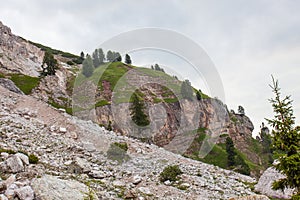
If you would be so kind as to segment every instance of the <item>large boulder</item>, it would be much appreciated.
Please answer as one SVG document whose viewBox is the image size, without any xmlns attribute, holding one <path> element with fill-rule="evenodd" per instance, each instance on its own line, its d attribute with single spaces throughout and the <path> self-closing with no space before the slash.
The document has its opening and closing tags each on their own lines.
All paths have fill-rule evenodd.
<svg viewBox="0 0 300 200">
<path fill-rule="evenodd" d="M 42 176 L 44 177 L 38 178 L 33 180 L 31 184 L 36 196 L 36 199 L 43 200 L 71 200 L 69 199 L 76 200 L 84 200 L 87 196 L 89 193 L 89 188 L 84 184 L 74 180 L 63 180 L 53 176 L 47 175 Z M 93 193 L 94 199 L 98 199 L 94 192 Z"/>
<path fill-rule="evenodd" d="M 22 159 L 18 156 L 14 155 L 7 158 L 2 164 L 1 162 L 1 167 L 2 171 L 8 171 L 6 172 L 16 173 L 24 171 L 25 168 L 24 167 Z"/>
<path fill-rule="evenodd" d="M 273 198 L 284 199 L 290 199 L 292 195 L 293 191 L 292 189 L 285 189 L 283 193 L 281 190 L 273 190 L 272 187 L 272 183 L 276 180 L 278 180 L 285 177 L 285 176 L 280 173 L 275 169 L 272 167 L 270 167 L 263 173 L 258 182 L 255 186 L 255 189 L 256 191 L 266 195 Z"/>
</svg>

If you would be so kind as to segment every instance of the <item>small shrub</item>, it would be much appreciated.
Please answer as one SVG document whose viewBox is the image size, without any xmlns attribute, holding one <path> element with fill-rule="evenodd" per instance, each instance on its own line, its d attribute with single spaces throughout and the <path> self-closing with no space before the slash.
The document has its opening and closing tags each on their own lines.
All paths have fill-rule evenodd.
<svg viewBox="0 0 300 200">
<path fill-rule="evenodd" d="M 38 157 L 33 154 L 30 154 L 29 157 L 29 163 L 33 164 L 37 164 L 39 160 Z"/>
<path fill-rule="evenodd" d="M 109 150 L 108 148 L 107 155 L 108 159 L 113 160 L 115 160 L 121 163 L 124 161 L 129 160 L 129 156 L 127 154 L 128 147 L 126 143 L 120 143 L 116 142 L 111 144 Z"/>
<path fill-rule="evenodd" d="M 0 153 L 4 152 L 10 154 L 14 154 L 17 153 L 13 150 L 9 149 L 0 149 Z"/>
<path fill-rule="evenodd" d="M 164 169 L 160 174 L 160 181 L 163 182 L 168 181 L 166 180 L 172 181 L 176 181 L 178 179 L 177 176 L 182 174 L 183 173 L 178 166 L 179 165 L 174 165 L 172 166 L 168 166 L 165 168 Z"/>
<path fill-rule="evenodd" d="M 70 61 L 67 61 L 67 64 L 70 65 L 74 65 L 74 62 Z"/>
</svg>

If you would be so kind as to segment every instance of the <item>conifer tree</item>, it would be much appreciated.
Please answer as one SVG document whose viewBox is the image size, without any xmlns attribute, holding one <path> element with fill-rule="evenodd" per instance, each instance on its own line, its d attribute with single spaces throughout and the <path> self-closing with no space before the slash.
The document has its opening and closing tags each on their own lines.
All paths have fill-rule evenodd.
<svg viewBox="0 0 300 200">
<path fill-rule="evenodd" d="M 93 65 L 93 61 L 90 55 L 87 55 L 85 60 L 83 61 L 82 74 L 86 77 L 90 77 L 93 73 L 94 69 Z"/>
<path fill-rule="evenodd" d="M 42 66 L 42 71 L 41 75 L 44 76 L 51 75 L 55 75 L 56 71 L 57 67 L 58 69 L 58 64 L 57 60 L 56 60 L 51 52 L 47 51 L 46 51 L 44 55 L 43 62 L 41 68 Z"/>
<path fill-rule="evenodd" d="M 274 150 L 278 157 L 278 161 L 274 166 L 277 170 L 286 176 L 286 178 L 279 179 L 278 181 L 273 182 L 272 188 L 276 190 L 288 188 L 295 188 L 295 193 L 292 199 L 300 199 L 300 134 L 300 127 L 298 126 L 295 127 L 295 118 L 293 114 L 292 103 L 291 96 L 281 97 L 280 89 L 278 81 L 272 77 L 272 85 L 270 85 L 275 97 L 269 100 L 272 105 L 274 114 L 274 119 L 267 119 L 268 122 L 273 128 L 272 132 L 273 138 L 272 142 Z"/>
<path fill-rule="evenodd" d="M 149 123 L 148 117 L 144 112 L 145 107 L 143 102 L 136 93 L 135 91 L 132 96 L 132 104 L 130 108 L 131 110 L 131 116 L 133 121 L 139 126 L 145 126 L 149 125 L 150 121 Z"/>
<path fill-rule="evenodd" d="M 125 63 L 128 64 L 132 64 L 132 62 L 130 57 L 127 53 L 125 56 Z"/>
</svg>

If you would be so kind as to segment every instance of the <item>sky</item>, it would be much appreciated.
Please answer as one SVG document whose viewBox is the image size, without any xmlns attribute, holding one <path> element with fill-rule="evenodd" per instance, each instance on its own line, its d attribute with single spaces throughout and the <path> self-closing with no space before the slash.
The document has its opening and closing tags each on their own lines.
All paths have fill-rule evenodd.
<svg viewBox="0 0 300 200">
<path fill-rule="evenodd" d="M 104 42 L 121 33 L 141 28 L 153 27 L 175 31 L 189 38 L 202 47 L 214 64 L 220 76 L 224 88 L 225 96 L 224 103 L 231 109 L 237 110 L 238 105 L 242 105 L 255 126 L 254 135 L 259 131 L 259 126 L 265 118 L 272 118 L 272 108 L 268 101 L 273 95 L 268 85 L 271 83 L 271 74 L 279 80 L 283 95 L 292 95 L 297 125 L 300 119 L 300 21 L 300 1 L 292 0 L 229 0 L 225 1 L 211 0 L 187 0 L 183 1 L 171 0 L 160 1 L 156 0 L 151 1 L 141 0 L 112 0 L 108 1 L 100 0 L 50 0 L 12 0 L 1 3 L 0 12 L 0 21 L 11 28 L 12 32 L 25 38 L 54 48 L 78 54 L 82 51 L 90 52 Z M 206 87 L 200 77 L 194 78 L 189 70 L 190 66 L 179 58 L 166 53 L 148 50 L 142 50 L 131 54 L 134 65 L 148 66 L 153 63 L 158 63 L 166 67 L 168 72 L 181 75 L 181 77 L 190 79 L 194 86 L 208 92 Z"/>
</svg>

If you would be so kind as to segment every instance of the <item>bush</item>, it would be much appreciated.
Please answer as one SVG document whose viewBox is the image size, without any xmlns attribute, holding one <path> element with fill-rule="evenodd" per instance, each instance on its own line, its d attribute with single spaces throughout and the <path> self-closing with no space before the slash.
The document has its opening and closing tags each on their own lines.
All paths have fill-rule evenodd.
<svg viewBox="0 0 300 200">
<path fill-rule="evenodd" d="M 33 154 L 31 154 L 27 157 L 29 157 L 29 163 L 33 164 L 37 164 L 39 160 L 38 157 Z"/>
<path fill-rule="evenodd" d="M 179 165 L 174 165 L 172 166 L 168 166 L 165 168 L 164 169 L 160 174 L 160 181 L 163 182 L 168 181 L 166 180 L 172 181 L 176 181 L 178 179 L 177 176 L 182 174 L 183 173 L 178 166 Z"/>
<path fill-rule="evenodd" d="M 110 147 L 107 152 L 107 158 L 111 160 L 118 161 L 118 163 L 122 163 L 124 161 L 129 160 L 129 156 L 127 154 L 128 147 L 126 143 L 121 143 L 115 142 L 110 145 Z"/>
</svg>

